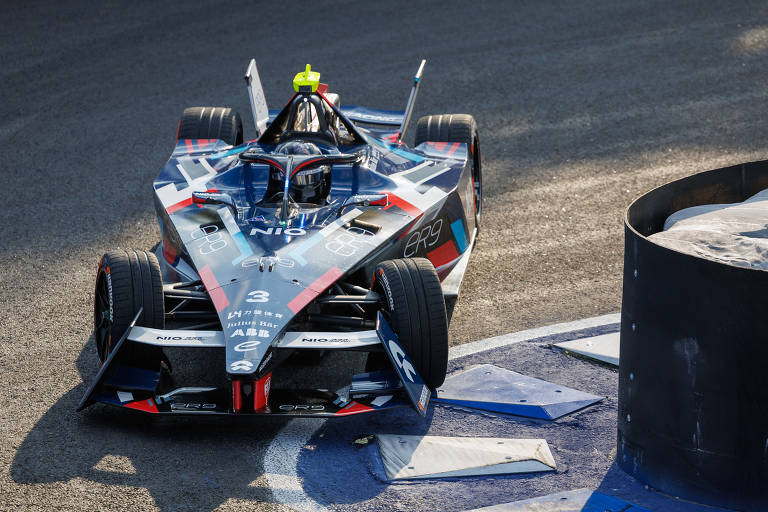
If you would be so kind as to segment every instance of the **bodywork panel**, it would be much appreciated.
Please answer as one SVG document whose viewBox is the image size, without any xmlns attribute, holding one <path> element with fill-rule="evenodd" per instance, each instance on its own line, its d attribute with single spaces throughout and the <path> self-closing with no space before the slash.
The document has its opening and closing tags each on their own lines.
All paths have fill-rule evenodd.
<svg viewBox="0 0 768 512">
<path fill-rule="evenodd" d="M 465 143 L 424 143 L 414 150 L 376 137 L 371 131 L 363 131 L 370 143 L 357 149 L 360 158 L 356 164 L 333 165 L 330 196 L 326 206 L 310 209 L 281 225 L 275 211 L 257 206 L 266 192 L 269 166 L 242 161 L 238 154 L 253 148 L 266 152 L 272 149 L 252 142 L 239 147 L 222 146 L 221 141 L 181 140 L 154 185 L 156 204 L 163 233 L 163 254 L 166 264 L 175 268 L 183 259 L 185 268 L 193 268 L 204 284 L 220 318 L 226 344 L 226 372 L 235 375 L 265 374 L 270 368 L 260 364 L 297 313 L 342 276 L 362 269 L 370 276 L 377 262 L 399 257 L 426 257 L 433 263 L 442 281 L 469 248 L 475 230 L 473 187 Z M 357 206 L 338 212 L 343 200 L 357 194 L 387 194 L 389 204 L 385 207 Z M 192 192 L 211 191 L 230 195 L 236 205 L 236 211 L 225 205 L 193 204 Z"/>
</svg>

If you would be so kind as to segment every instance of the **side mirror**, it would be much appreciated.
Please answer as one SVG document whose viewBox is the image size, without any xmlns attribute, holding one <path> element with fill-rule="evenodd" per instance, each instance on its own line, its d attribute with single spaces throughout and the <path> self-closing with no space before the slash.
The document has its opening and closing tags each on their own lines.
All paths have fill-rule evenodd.
<svg viewBox="0 0 768 512">
<path fill-rule="evenodd" d="M 192 200 L 194 204 L 220 204 L 225 205 L 231 209 L 234 217 L 237 218 L 238 212 L 236 205 L 233 199 L 229 194 L 214 192 L 192 192 Z"/>
<path fill-rule="evenodd" d="M 344 210 L 348 207 L 357 205 L 368 206 L 387 206 L 389 203 L 387 194 L 357 194 L 347 198 L 339 209 L 338 216 L 342 215 Z"/>
</svg>

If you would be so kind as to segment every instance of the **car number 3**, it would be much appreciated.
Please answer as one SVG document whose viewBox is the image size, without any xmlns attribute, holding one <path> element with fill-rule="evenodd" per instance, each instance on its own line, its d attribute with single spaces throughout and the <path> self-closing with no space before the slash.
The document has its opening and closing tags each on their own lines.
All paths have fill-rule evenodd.
<svg viewBox="0 0 768 512">
<path fill-rule="evenodd" d="M 248 293 L 249 298 L 246 299 L 246 302 L 257 303 L 263 303 L 269 301 L 269 292 L 262 290 L 255 290 Z"/>
</svg>

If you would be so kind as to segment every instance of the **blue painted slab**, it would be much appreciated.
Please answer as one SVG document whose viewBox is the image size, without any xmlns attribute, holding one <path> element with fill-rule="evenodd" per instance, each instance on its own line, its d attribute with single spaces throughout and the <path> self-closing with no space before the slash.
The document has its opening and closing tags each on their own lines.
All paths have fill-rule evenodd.
<svg viewBox="0 0 768 512">
<path fill-rule="evenodd" d="M 438 389 L 434 402 L 444 403 L 540 419 L 552 420 L 601 401 L 602 397 L 586 393 L 570 388 L 527 376 L 489 364 L 485 364 L 448 377 L 442 387 Z"/>
<path fill-rule="evenodd" d="M 637 506 L 618 498 L 587 489 L 579 489 L 544 496 L 531 499 L 513 502 L 471 510 L 467 512 L 652 512 L 648 510 Z"/>
</svg>

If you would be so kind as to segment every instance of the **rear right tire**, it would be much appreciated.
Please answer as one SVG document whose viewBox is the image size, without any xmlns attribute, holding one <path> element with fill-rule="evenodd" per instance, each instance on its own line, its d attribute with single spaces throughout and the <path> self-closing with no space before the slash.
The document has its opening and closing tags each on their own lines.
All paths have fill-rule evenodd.
<svg viewBox="0 0 768 512">
<path fill-rule="evenodd" d="M 472 115 L 465 114 L 445 114 L 441 115 L 424 116 L 417 121 L 415 140 L 415 146 L 425 142 L 457 142 L 467 144 L 469 156 L 472 160 L 472 176 L 474 195 L 474 207 L 476 224 L 479 232 L 483 206 L 482 175 L 482 163 L 477 124 Z"/>
</svg>

